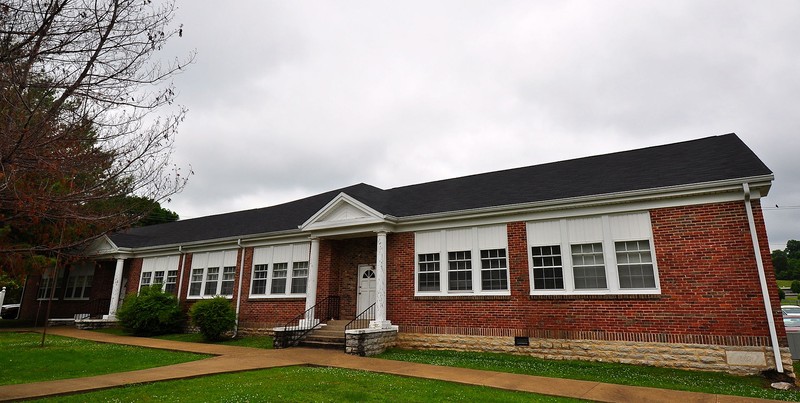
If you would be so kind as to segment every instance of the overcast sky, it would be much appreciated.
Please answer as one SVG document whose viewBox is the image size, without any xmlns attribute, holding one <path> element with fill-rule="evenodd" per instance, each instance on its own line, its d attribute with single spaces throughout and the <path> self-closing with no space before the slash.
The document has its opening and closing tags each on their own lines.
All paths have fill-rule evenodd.
<svg viewBox="0 0 800 403">
<path fill-rule="evenodd" d="M 176 141 L 175 163 L 195 170 L 187 188 L 164 206 L 187 218 L 272 205 L 362 182 L 386 188 L 736 132 L 776 174 L 773 188 L 764 202 L 771 249 L 783 249 L 787 240 L 800 238 L 800 1 L 517 1 L 287 1 L 241 0 L 229 3 L 179 0 L 175 24 L 183 24 L 183 35 L 166 47 L 164 55 L 181 56 L 196 48 L 196 62 L 176 80 L 180 103 L 190 110 Z"/>
</svg>

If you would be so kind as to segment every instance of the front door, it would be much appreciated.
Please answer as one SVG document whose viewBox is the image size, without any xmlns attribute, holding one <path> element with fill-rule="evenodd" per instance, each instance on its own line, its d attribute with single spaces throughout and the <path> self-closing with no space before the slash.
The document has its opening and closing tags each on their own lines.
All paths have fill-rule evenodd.
<svg viewBox="0 0 800 403">
<path fill-rule="evenodd" d="M 357 310 L 356 314 L 359 314 L 376 302 L 376 279 L 374 267 L 369 265 L 360 265 L 358 268 L 358 281 Z M 367 318 L 371 320 L 375 318 Z"/>
</svg>

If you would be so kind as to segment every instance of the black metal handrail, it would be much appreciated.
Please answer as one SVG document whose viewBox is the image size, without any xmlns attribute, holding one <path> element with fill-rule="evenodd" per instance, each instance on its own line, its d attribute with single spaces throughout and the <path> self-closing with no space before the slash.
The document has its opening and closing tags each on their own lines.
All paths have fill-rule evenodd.
<svg viewBox="0 0 800 403">
<path fill-rule="evenodd" d="M 110 298 L 103 298 L 101 299 L 93 299 L 85 301 L 81 301 L 77 307 L 72 309 L 76 315 L 83 314 L 88 314 L 90 318 L 97 318 L 109 313 L 109 309 L 111 300 Z M 70 300 L 65 300 L 65 302 L 70 302 Z"/>
<path fill-rule="evenodd" d="M 375 319 L 375 311 L 376 303 L 374 303 L 360 313 L 352 320 L 345 326 L 345 331 L 349 330 L 360 329 L 368 328 L 371 321 Z"/>
<path fill-rule="evenodd" d="M 328 296 L 320 301 L 315 305 L 292 319 L 283 326 L 283 330 L 285 337 L 281 343 L 283 348 L 297 345 L 303 338 L 320 324 L 335 319 L 339 319 L 339 296 Z"/>
</svg>

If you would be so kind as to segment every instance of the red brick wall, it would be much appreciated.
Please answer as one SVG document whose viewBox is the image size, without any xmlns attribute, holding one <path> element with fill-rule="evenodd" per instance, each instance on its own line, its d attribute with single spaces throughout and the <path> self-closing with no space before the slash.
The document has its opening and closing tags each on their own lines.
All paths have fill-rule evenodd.
<svg viewBox="0 0 800 403">
<path fill-rule="evenodd" d="M 127 259 L 131 262 L 125 261 L 127 266 L 129 263 L 128 280 L 126 290 L 127 294 L 137 294 L 139 289 L 139 285 L 141 277 L 141 273 L 143 264 L 143 258 L 136 258 L 132 259 Z"/>
<path fill-rule="evenodd" d="M 241 302 L 240 309 L 239 323 L 241 328 L 262 328 L 282 326 L 297 315 L 305 310 L 305 298 L 283 298 L 279 299 L 249 298 L 251 282 L 254 248 L 246 248 L 244 266 L 244 270 L 242 280 L 242 294 L 243 298 Z M 236 304 L 235 297 L 232 303 Z"/>
<path fill-rule="evenodd" d="M 651 218 L 662 294 L 658 296 L 530 297 L 525 223 L 519 222 L 507 224 L 511 297 L 444 298 L 414 297 L 414 233 L 391 234 L 388 241 L 388 319 L 401 326 L 401 331 L 440 333 L 523 335 L 547 337 L 613 339 L 639 341 L 690 342 L 724 344 L 768 344 L 769 335 L 745 209 L 742 201 L 651 210 Z M 757 229 L 769 285 L 775 283 L 770 259 L 766 232 L 759 204 L 754 202 Z M 779 335 L 784 335 L 775 286 L 770 291 Z M 780 336 L 782 346 L 786 344 L 785 336 Z"/>
<path fill-rule="evenodd" d="M 332 246 L 331 271 L 337 275 L 334 295 L 340 296 L 340 315 L 342 319 L 353 319 L 357 313 L 357 291 L 358 265 L 375 265 L 376 259 L 377 240 L 376 236 L 331 241 Z M 320 264 L 320 272 L 326 270 Z"/>
<path fill-rule="evenodd" d="M 50 307 L 50 318 L 73 318 L 75 314 L 81 313 L 100 314 L 107 314 L 110 300 L 116 261 L 97 261 L 95 267 L 89 300 L 63 300 L 63 295 L 66 290 L 66 279 L 61 280 L 63 285 L 59 290 L 61 295 L 56 295 Z M 19 318 L 25 320 L 33 320 L 42 326 L 46 314 L 48 302 L 47 300 L 37 301 L 37 295 L 42 275 L 32 275 L 27 277 Z M 70 270 L 65 270 L 61 276 L 68 276 Z"/>
</svg>

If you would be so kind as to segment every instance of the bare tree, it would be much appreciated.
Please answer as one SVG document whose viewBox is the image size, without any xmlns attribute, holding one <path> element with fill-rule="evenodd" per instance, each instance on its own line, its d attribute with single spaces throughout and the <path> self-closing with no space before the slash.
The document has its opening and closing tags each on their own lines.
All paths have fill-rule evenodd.
<svg viewBox="0 0 800 403">
<path fill-rule="evenodd" d="M 186 110 L 173 104 L 176 93 L 169 79 L 192 62 L 194 54 L 165 63 L 154 57 L 169 39 L 182 34 L 182 28 L 170 26 L 175 10 L 174 1 L 154 2 L 147 0 L 0 0 L 0 203 L 0 249 L 7 265 L 26 256 L 45 256 L 56 252 L 70 250 L 107 232 L 123 228 L 139 218 L 127 213 L 125 203 L 118 202 L 126 195 L 136 195 L 163 203 L 185 186 L 187 178 L 170 162 L 178 124 L 183 120 Z"/>
</svg>

